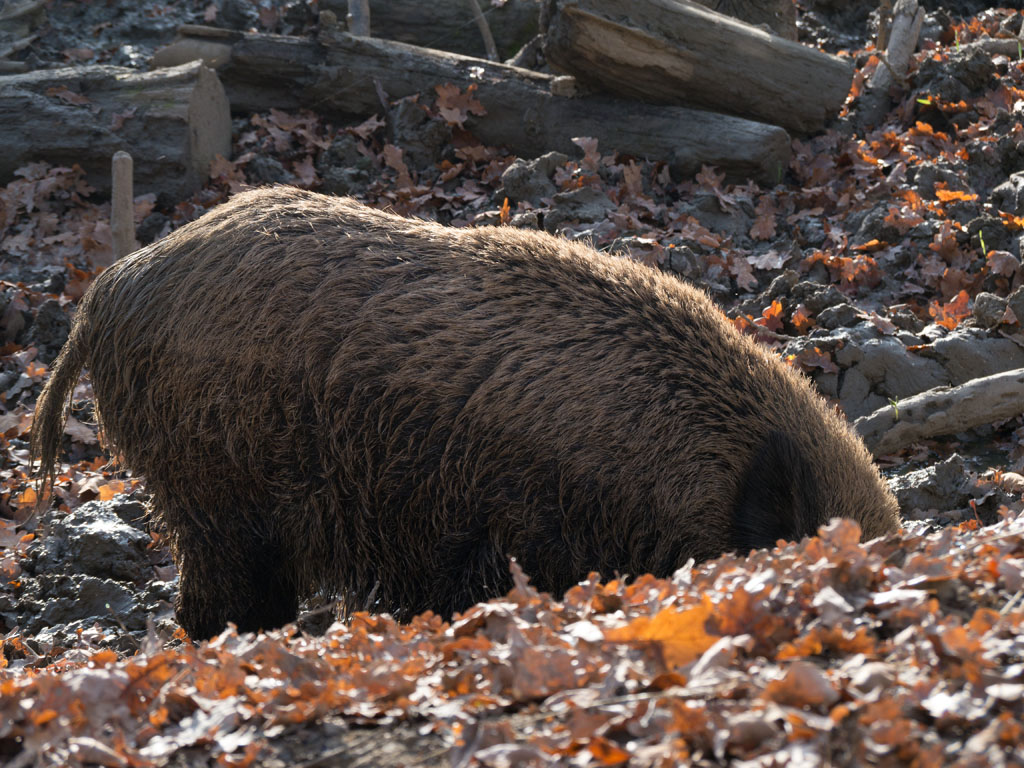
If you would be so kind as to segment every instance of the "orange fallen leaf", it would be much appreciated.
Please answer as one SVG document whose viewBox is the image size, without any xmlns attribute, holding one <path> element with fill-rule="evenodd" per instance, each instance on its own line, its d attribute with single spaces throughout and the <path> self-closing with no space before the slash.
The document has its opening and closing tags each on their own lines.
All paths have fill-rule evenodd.
<svg viewBox="0 0 1024 768">
<path fill-rule="evenodd" d="M 973 201 L 978 199 L 978 195 L 974 193 L 969 193 L 958 190 L 948 190 L 946 182 L 937 182 L 935 185 L 935 197 L 942 202 L 965 201 Z"/>
<path fill-rule="evenodd" d="M 772 304 L 763 310 L 762 317 L 754 319 L 754 323 L 775 332 L 781 331 L 783 326 L 781 317 L 783 308 L 781 302 L 777 300 L 773 300 Z"/>
<path fill-rule="evenodd" d="M 812 663 L 805 661 L 796 661 L 791 665 L 782 679 L 772 681 L 765 687 L 764 696 L 781 704 L 798 707 L 805 706 L 830 706 L 838 701 L 839 695 L 822 671 Z"/>
<path fill-rule="evenodd" d="M 706 623 L 714 612 L 714 606 L 709 597 L 704 596 L 701 603 L 691 608 L 681 611 L 670 608 L 663 609 L 652 617 L 641 616 L 625 626 L 607 630 L 604 637 L 609 641 L 623 643 L 653 643 L 660 647 L 666 664 L 671 667 L 681 666 L 696 659 L 715 643 L 719 638 L 706 632 Z"/>
<path fill-rule="evenodd" d="M 815 321 L 811 317 L 805 305 L 801 303 L 797 306 L 792 315 L 790 321 L 799 333 L 803 334 L 813 326 Z"/>
<path fill-rule="evenodd" d="M 938 300 L 934 300 L 929 307 L 929 315 L 934 318 L 936 323 L 950 330 L 954 329 L 960 321 L 971 315 L 969 307 L 969 296 L 965 290 L 960 290 L 956 297 L 948 303 L 944 304 Z"/>
</svg>

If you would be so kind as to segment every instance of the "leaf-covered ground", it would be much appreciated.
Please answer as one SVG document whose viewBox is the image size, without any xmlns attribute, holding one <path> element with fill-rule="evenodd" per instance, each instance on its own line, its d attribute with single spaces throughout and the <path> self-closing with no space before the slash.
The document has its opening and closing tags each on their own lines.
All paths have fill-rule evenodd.
<svg viewBox="0 0 1024 768">
<path fill-rule="evenodd" d="M 670 581 L 639 575 L 602 583 L 595 577 L 562 596 L 537 595 L 519 573 L 515 591 L 447 622 L 427 614 L 406 625 L 363 612 L 337 623 L 330 602 L 310 606 L 299 627 L 254 637 L 228 632 L 210 643 L 191 644 L 172 623 L 175 570 L 144 518 L 145 483 L 109 463 L 92 425 L 89 380 L 79 384 L 51 510 L 36 515 L 26 441 L 34 403 L 83 291 L 112 258 L 108 203 L 95 195 L 80 170 L 39 163 L 22 168 L 0 194 L 0 758 L 9 765 L 652 765 L 1022 765 L 1024 735 L 1024 541 L 1022 419 L 916 445 L 883 460 L 908 521 L 903 535 L 861 546 L 852 523 L 834 523 L 819 538 L 682 568 Z M 852 418 L 925 388 L 1024 365 L 1022 238 L 1024 228 L 1024 96 L 1020 12 L 992 9 L 964 19 L 931 11 L 909 81 L 883 120 L 871 126 L 859 110 L 865 81 L 880 62 L 870 49 L 847 52 L 858 68 L 848 107 L 827 133 L 794 142 L 794 160 L 774 188 L 729 183 L 712 167 L 689 179 L 673 179 L 663 164 L 622 156 L 581 136 L 578 155 L 526 162 L 472 138 L 473 96 L 439 82 L 434 98 L 359 122 L 333 126 L 314 113 L 271 112 L 236 119 L 232 157 L 214 163 L 207 186 L 190 199 L 136 198 L 138 237 L 144 244 L 197 217 L 246 184 L 292 183 L 464 227 L 484 222 L 550 229 L 678 274 L 709 289 L 737 324 L 806 372 Z M 90 6 L 75 26 L 67 15 L 43 31 L 35 55 L 41 64 L 87 61 L 144 64 L 110 37 L 126 16 Z M 224 4 L 180 2 L 131 11 L 174 22 L 215 21 Z M 293 3 L 262 2 L 251 23 L 278 31 L 302 31 Z M 802 20 L 804 35 L 828 31 L 828 13 L 809 4 Z"/>
</svg>

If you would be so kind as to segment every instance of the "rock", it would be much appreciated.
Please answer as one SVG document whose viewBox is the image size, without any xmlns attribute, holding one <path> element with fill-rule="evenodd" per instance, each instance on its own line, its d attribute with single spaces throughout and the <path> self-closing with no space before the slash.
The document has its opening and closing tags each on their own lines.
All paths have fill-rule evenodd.
<svg viewBox="0 0 1024 768">
<path fill-rule="evenodd" d="M 982 292 L 976 296 L 973 310 L 973 314 L 979 325 L 984 328 L 994 328 L 999 324 L 1005 312 L 1007 305 L 1007 300 L 991 293 Z"/>
<path fill-rule="evenodd" d="M 808 217 L 799 221 L 798 228 L 801 245 L 811 248 L 820 248 L 825 242 L 827 236 L 821 219 L 816 217 Z"/>
<path fill-rule="evenodd" d="M 868 212 L 861 222 L 851 242 L 858 245 L 875 240 L 890 243 L 898 242 L 900 238 L 899 232 L 894 225 L 885 222 L 889 213 L 888 208 L 890 203 L 884 202 L 878 204 Z"/>
<path fill-rule="evenodd" d="M 890 321 L 900 329 L 906 331 L 916 334 L 926 325 L 913 312 L 908 309 L 900 309 L 895 311 L 890 311 L 889 317 Z M 914 343 L 920 343 L 918 340 Z"/>
<path fill-rule="evenodd" d="M 861 372 L 854 367 L 842 373 L 840 378 L 839 393 L 840 403 L 847 418 L 851 421 L 863 415 L 871 413 L 886 404 L 886 400 L 880 396 L 871 392 L 870 384 Z"/>
<path fill-rule="evenodd" d="M 1009 179 L 993 189 L 988 201 L 999 210 L 1019 216 L 1024 214 L 1024 172 L 1019 172 L 1011 175 Z"/>
<path fill-rule="evenodd" d="M 537 204 L 544 198 L 551 198 L 557 193 L 557 189 L 551 179 L 555 169 L 568 162 L 568 156 L 558 152 L 550 152 L 532 160 L 517 159 L 504 171 L 501 177 L 505 194 L 512 202 L 527 201 Z"/>
<path fill-rule="evenodd" d="M 952 510 L 966 505 L 972 499 L 971 484 L 963 459 L 957 454 L 953 454 L 947 460 L 932 466 L 908 472 L 889 481 L 890 487 L 897 497 L 903 515 L 919 519 L 928 518 L 928 510 Z"/>
<path fill-rule="evenodd" d="M 111 579 L 139 584 L 148 581 L 154 575 L 147 550 L 151 542 L 150 536 L 122 519 L 114 502 L 88 502 L 65 516 L 52 520 L 48 531 L 41 539 L 41 548 L 37 555 L 34 568 L 37 573 L 87 574 L 102 579 Z M 128 503 L 127 507 L 131 514 L 141 515 L 144 511 L 138 503 Z"/>
<path fill-rule="evenodd" d="M 40 532 L 23 559 L 20 584 L 13 600 L 0 600 L 0 624 L 21 626 L 45 646 L 70 646 L 79 643 L 78 633 L 84 631 L 98 633 L 93 641 L 129 653 L 137 649 L 151 617 L 161 626 L 172 624 L 172 603 L 177 587 L 175 582 L 155 580 L 154 564 L 164 564 L 165 574 L 174 574 L 167 551 L 151 548 L 152 540 L 146 531 L 146 508 L 138 502 L 118 497 L 109 502 L 88 502 L 67 514 L 52 509 L 43 516 Z"/>
<path fill-rule="evenodd" d="M 671 270 L 691 281 L 701 281 L 704 277 L 704 267 L 702 258 L 687 245 L 678 245 L 669 251 L 668 265 Z M 1024 292 L 1022 292 L 1022 302 L 1024 302 Z"/>
<path fill-rule="evenodd" d="M 916 95 L 937 97 L 944 102 L 954 102 L 971 98 L 972 93 L 983 91 L 995 71 L 995 65 L 992 60 L 992 56 L 977 48 L 969 48 L 965 46 L 958 51 L 952 49 L 948 59 L 941 62 L 928 58 L 923 61 L 919 69 L 916 80 L 917 88 Z"/>
<path fill-rule="evenodd" d="M 365 190 L 371 181 L 368 172 L 357 168 L 341 167 L 330 167 L 322 173 L 322 182 L 321 189 L 324 193 L 341 196 L 358 194 Z"/>
<path fill-rule="evenodd" d="M 38 357 L 40 361 L 49 364 L 56 357 L 67 338 L 70 328 L 70 320 L 58 301 L 54 299 L 48 299 L 40 305 L 26 338 L 27 343 L 38 347 L 39 351 Z"/>
<path fill-rule="evenodd" d="M 821 311 L 817 318 L 818 323 L 823 327 L 832 330 L 841 327 L 849 327 L 857 324 L 859 319 L 860 311 L 851 304 L 845 302 L 827 307 Z"/>
<path fill-rule="evenodd" d="M 245 169 L 248 178 L 255 183 L 271 184 L 288 182 L 294 178 L 283 166 L 278 160 L 270 156 L 261 154 L 254 157 L 246 164 Z"/>
<path fill-rule="evenodd" d="M 217 26 L 240 30 L 260 27 L 259 21 L 258 6 L 247 0 L 222 0 L 219 12 L 215 18 L 215 22 Z"/>
<path fill-rule="evenodd" d="M 537 213 L 533 211 L 518 213 L 512 216 L 509 222 L 511 226 L 518 228 L 535 229 L 539 229 L 539 218 Z"/>
<path fill-rule="evenodd" d="M 679 206 L 680 212 L 692 215 L 706 228 L 717 233 L 730 235 L 736 244 L 746 247 L 750 244 L 749 232 L 756 213 L 748 200 L 737 200 L 737 207 L 727 209 L 723 208 L 717 195 L 697 191 L 693 196 L 689 204 Z"/>
<path fill-rule="evenodd" d="M 1008 306 L 1017 318 L 1020 323 L 1024 324 L 1024 287 L 1020 287 L 1011 293 L 1007 300 Z"/>
<path fill-rule="evenodd" d="M 1008 338 L 990 337 L 979 328 L 959 328 L 952 333 L 932 343 L 930 353 L 942 366 L 947 372 L 949 381 L 944 383 L 960 384 L 971 379 L 1024 367 L 1024 350 Z"/>
<path fill-rule="evenodd" d="M 888 399 L 905 398 L 932 388 L 950 383 L 949 376 L 940 364 L 933 360 L 909 353 L 900 341 L 891 337 L 884 337 L 862 342 L 857 345 L 862 356 L 854 368 L 861 373 L 878 393 Z"/>
<path fill-rule="evenodd" d="M 792 294 L 793 290 L 799 279 L 799 275 L 794 270 L 786 269 L 772 280 L 765 292 L 760 297 L 759 302 L 761 306 L 769 306 L 772 301 L 776 300 L 789 298 Z"/>
<path fill-rule="evenodd" d="M 136 238 L 141 245 L 147 245 L 164 236 L 170 231 L 171 219 L 165 214 L 155 211 L 146 216 L 136 230 Z"/>
<path fill-rule="evenodd" d="M 826 308 L 847 303 L 846 297 L 832 284 L 823 285 L 812 281 L 803 281 L 794 285 L 792 293 L 794 300 L 798 303 L 803 303 L 812 315 L 817 316 Z"/>
<path fill-rule="evenodd" d="M 322 176 L 333 168 L 369 170 L 372 166 L 372 160 L 361 152 L 359 139 L 351 134 L 342 132 L 335 139 L 327 149 L 321 152 L 316 162 L 316 169 Z"/>
<path fill-rule="evenodd" d="M 896 679 L 894 672 L 890 665 L 883 662 L 869 662 L 855 668 L 850 677 L 850 685 L 863 694 L 868 694 L 879 689 L 884 689 L 893 684 Z"/>
<path fill-rule="evenodd" d="M 553 209 L 544 215 L 544 229 L 549 232 L 555 232 L 560 224 L 566 221 L 575 219 L 584 222 L 594 222 L 604 218 L 608 212 L 615 209 L 616 205 L 602 192 L 592 187 L 582 187 L 570 191 L 556 194 L 553 198 Z"/>
<path fill-rule="evenodd" d="M 1010 232 L 999 217 L 984 214 L 973 218 L 967 223 L 967 232 L 971 242 L 978 250 L 986 253 L 993 250 L 1010 251 L 1016 244 L 1012 238 Z"/>
<path fill-rule="evenodd" d="M 140 608 L 132 591 L 117 581 L 81 574 L 68 575 L 40 576 L 41 591 L 46 597 L 45 605 L 34 621 L 25 626 L 30 631 L 39 631 L 45 627 L 76 622 L 90 623 L 108 617 L 132 629 L 139 630 L 145 628 L 145 615 L 139 613 Z"/>
<path fill-rule="evenodd" d="M 915 167 L 908 168 L 908 179 L 917 187 L 920 194 L 927 199 L 934 198 L 936 182 L 942 181 L 951 189 L 958 189 L 962 184 L 960 178 L 954 171 L 937 165 L 933 162 L 926 161 Z"/>
<path fill-rule="evenodd" d="M 388 127 L 389 140 L 403 150 L 403 159 L 410 168 L 421 169 L 432 167 L 441 161 L 452 139 L 451 129 L 442 119 L 430 117 L 419 103 L 408 98 L 399 101 L 389 114 Z"/>
</svg>

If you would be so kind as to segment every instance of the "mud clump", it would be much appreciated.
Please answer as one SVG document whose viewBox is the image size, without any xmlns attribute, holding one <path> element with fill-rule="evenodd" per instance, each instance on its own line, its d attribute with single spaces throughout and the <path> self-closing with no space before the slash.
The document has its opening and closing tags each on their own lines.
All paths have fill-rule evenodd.
<svg viewBox="0 0 1024 768">
<path fill-rule="evenodd" d="M 16 588 L 0 593 L 0 621 L 8 627 L 19 626 L 44 647 L 71 646 L 80 630 L 96 627 L 114 630 L 115 644 L 120 651 L 132 651 L 146 629 L 148 619 L 168 616 L 174 589 L 173 583 L 156 578 L 155 566 L 167 563 L 167 551 L 152 547 L 152 538 L 144 529 L 142 504 L 118 498 L 109 502 L 88 502 L 67 514 L 49 511 L 41 522 L 41 534 L 21 562 L 22 571 Z"/>
</svg>

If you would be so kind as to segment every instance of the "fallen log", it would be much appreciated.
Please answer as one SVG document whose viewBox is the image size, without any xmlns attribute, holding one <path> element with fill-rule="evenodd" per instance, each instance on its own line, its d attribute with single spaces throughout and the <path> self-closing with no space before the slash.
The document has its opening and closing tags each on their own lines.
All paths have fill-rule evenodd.
<svg viewBox="0 0 1024 768">
<path fill-rule="evenodd" d="M 230 155 L 231 126 L 228 101 L 215 72 L 198 62 L 147 73 L 103 64 L 44 70 L 0 77 L 0 178 L 0 184 L 10 181 L 16 169 L 30 162 L 44 161 L 54 165 L 80 165 L 86 172 L 89 183 L 105 193 L 111 189 L 111 158 L 117 151 L 126 151 L 133 156 L 136 193 L 165 192 L 180 198 L 191 194 L 206 179 L 211 161 L 217 154 Z"/>
<path fill-rule="evenodd" d="M 251 33 L 235 35 L 218 70 L 233 110 L 240 113 L 306 107 L 332 118 L 372 115 L 386 110 L 388 102 L 418 93 L 434 99 L 436 86 L 451 83 L 463 89 L 475 86 L 474 97 L 484 105 L 486 115 L 468 117 L 465 126 L 487 145 L 504 146 L 523 157 L 535 157 L 552 150 L 575 154 L 574 136 L 596 137 L 602 150 L 666 161 L 674 173 L 684 176 L 697 172 L 703 164 L 719 166 L 732 179 L 774 183 L 789 163 L 790 143 L 786 131 L 773 126 L 692 109 L 625 102 L 601 95 L 567 97 L 554 76 L 497 63 L 380 39 L 355 37 L 333 27 L 321 31 L 317 41 L 304 38 Z M 183 27 L 178 44 L 194 38 L 197 52 L 212 39 L 196 27 Z M 218 31 L 216 40 L 225 46 L 225 37 Z"/>
<path fill-rule="evenodd" d="M 783 38 L 685 0 L 563 0 L 557 0 L 547 33 L 543 52 L 551 66 L 577 77 L 581 82 L 623 97 L 651 102 L 704 108 L 777 125 L 796 132 L 819 131 L 844 103 L 852 82 L 853 63 Z"/>
<path fill-rule="evenodd" d="M 974 379 L 955 387 L 938 387 L 882 408 L 855 421 L 854 428 L 875 456 L 892 453 L 918 440 L 941 435 L 955 434 L 976 427 L 1013 417 L 1024 412 L 1024 369 L 1017 369 Z"/>
<path fill-rule="evenodd" d="M 752 25 L 768 29 L 774 34 L 790 40 L 797 40 L 796 8 L 792 0 L 694 0 L 699 4 L 721 14 L 727 15 Z"/>
</svg>

